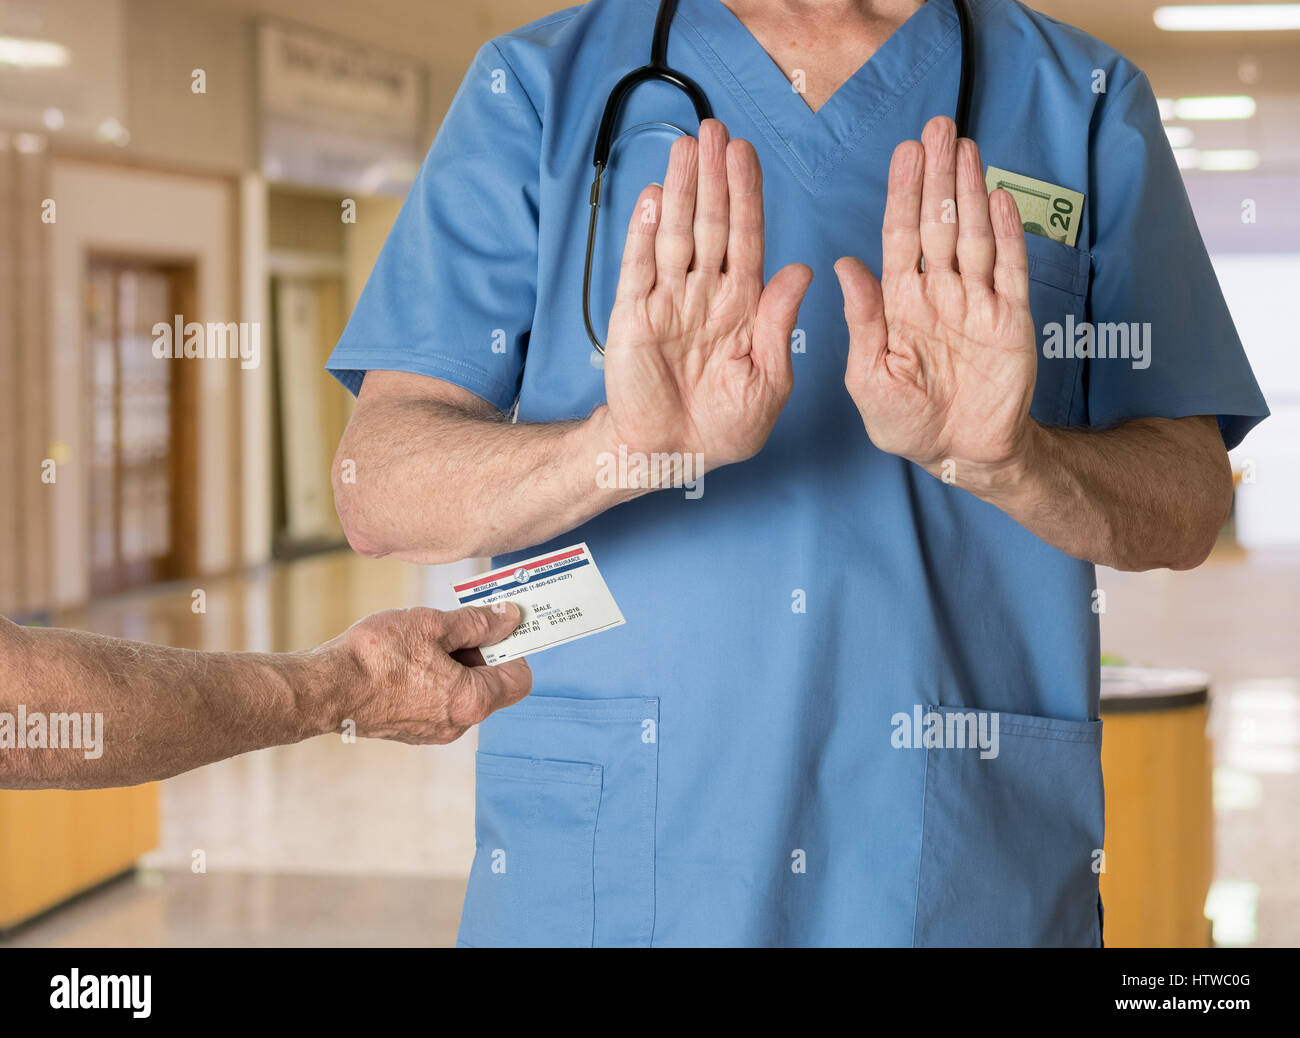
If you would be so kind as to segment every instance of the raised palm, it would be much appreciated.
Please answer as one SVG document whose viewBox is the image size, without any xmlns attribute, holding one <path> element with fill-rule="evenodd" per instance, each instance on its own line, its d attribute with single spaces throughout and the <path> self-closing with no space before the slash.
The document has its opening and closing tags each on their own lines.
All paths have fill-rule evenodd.
<svg viewBox="0 0 1300 1038">
<path fill-rule="evenodd" d="M 700 453 L 707 468 L 744 460 L 761 449 L 793 386 L 789 343 L 801 301 L 813 274 L 804 264 L 790 264 L 763 285 L 764 229 L 761 172 L 753 147 L 744 141 L 729 141 L 721 122 L 706 120 L 697 139 L 685 137 L 674 143 L 663 188 L 653 184 L 642 192 L 629 227 L 615 304 L 610 320 L 605 365 L 606 398 L 614 437 L 630 451 Z"/>
<path fill-rule="evenodd" d="M 1036 368 L 1036 345 L 1028 298 L 1027 263 L 1022 227 L 1014 201 L 1004 190 L 986 194 L 980 158 L 973 141 L 957 141 L 953 121 L 940 117 L 928 122 L 921 141 L 900 144 L 893 157 L 882 240 L 882 277 L 879 283 L 862 262 L 846 257 L 835 265 L 844 293 L 851 344 L 845 383 L 859 409 L 868 435 L 880 449 L 909 459 L 936 475 L 951 461 L 958 481 L 977 470 L 987 473 L 1016 462 L 1027 435 Z"/>
</svg>

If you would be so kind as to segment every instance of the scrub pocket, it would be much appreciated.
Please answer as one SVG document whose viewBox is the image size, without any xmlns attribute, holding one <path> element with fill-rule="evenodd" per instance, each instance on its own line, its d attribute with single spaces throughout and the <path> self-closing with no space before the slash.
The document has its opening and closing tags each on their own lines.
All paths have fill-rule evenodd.
<svg viewBox="0 0 1300 1038">
<path fill-rule="evenodd" d="M 595 832 L 603 772 L 599 764 L 497 756 L 480 752 L 476 756 L 476 854 L 467 897 L 475 897 L 475 886 L 489 885 L 493 896 L 476 898 L 483 903 L 478 924 L 482 932 L 514 932 L 519 944 L 545 944 L 570 947 L 592 944 L 594 891 L 593 872 Z M 511 927 L 519 919 L 527 920 L 527 926 Z"/>
<path fill-rule="evenodd" d="M 649 946 L 653 932 L 655 824 L 658 762 L 658 700 L 653 698 L 584 700 L 534 694 L 494 715 L 480 727 L 476 771 L 476 847 L 458 939 L 461 946 Z"/>
<path fill-rule="evenodd" d="M 1030 414 L 1039 422 L 1051 425 L 1086 425 L 1082 386 L 1084 365 L 1081 359 L 1068 356 L 1044 356 L 1044 346 L 1050 326 L 1056 325 L 1063 340 L 1086 319 L 1086 302 L 1090 273 L 1090 254 L 1085 250 L 1071 247 L 1039 235 L 1026 233 L 1030 302 L 1038 351 L 1037 378 Z"/>
<path fill-rule="evenodd" d="M 982 759 L 980 748 L 927 748 L 921 848 L 913 940 L 914 946 L 1101 946 L 1098 878 L 1093 868 L 1102 847 L 1104 812 L 1100 759 L 1101 721 L 1077 722 L 998 712 L 997 756 Z M 970 707 L 933 707 L 948 722 L 975 713 Z"/>
</svg>

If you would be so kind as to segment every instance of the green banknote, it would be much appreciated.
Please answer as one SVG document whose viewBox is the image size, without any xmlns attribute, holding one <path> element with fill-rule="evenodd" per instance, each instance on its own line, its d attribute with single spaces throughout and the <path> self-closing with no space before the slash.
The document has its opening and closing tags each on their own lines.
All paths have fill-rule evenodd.
<svg viewBox="0 0 1300 1038">
<path fill-rule="evenodd" d="M 998 187 L 1007 190 L 1016 201 L 1024 230 L 1030 233 L 1049 238 L 1069 246 L 1075 246 L 1084 199 L 1081 193 L 1026 176 L 990 166 L 987 171 L 986 184 L 990 193 Z"/>
</svg>

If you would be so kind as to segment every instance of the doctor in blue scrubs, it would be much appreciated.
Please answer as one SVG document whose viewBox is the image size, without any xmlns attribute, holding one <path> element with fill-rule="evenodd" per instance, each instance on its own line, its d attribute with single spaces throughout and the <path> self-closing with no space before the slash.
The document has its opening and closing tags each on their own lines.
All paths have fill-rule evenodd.
<svg viewBox="0 0 1300 1038">
<path fill-rule="evenodd" d="M 1228 449 L 1267 413 L 1211 269 L 1144 74 L 1107 45 L 1010 0 L 968 0 L 969 33 L 953 0 L 679 0 L 667 40 L 667 63 L 706 96 L 711 119 L 673 82 L 645 81 L 627 96 L 616 117 L 594 242 L 589 308 L 603 355 L 587 335 L 582 302 L 594 140 L 610 89 L 650 55 L 655 0 L 592 0 L 484 44 L 468 72 L 328 367 L 359 399 L 338 456 L 355 464 L 355 482 L 335 481 L 338 510 L 358 551 L 428 563 L 492 554 L 499 565 L 585 540 L 626 619 L 626 625 L 533 657 L 534 693 L 480 725 L 475 854 L 458 942 L 463 945 L 1100 945 L 1103 814 L 1095 563 L 1126 569 L 1190 568 L 1205 559 L 1232 500 Z M 985 187 L 988 166 L 1082 194 L 1073 235 L 1026 232 L 1009 193 Z M 699 486 L 610 486 L 601 461 L 619 453 L 700 458 L 705 475 Z M 963 38 L 976 74 L 963 136 L 956 132 Z"/>
</svg>

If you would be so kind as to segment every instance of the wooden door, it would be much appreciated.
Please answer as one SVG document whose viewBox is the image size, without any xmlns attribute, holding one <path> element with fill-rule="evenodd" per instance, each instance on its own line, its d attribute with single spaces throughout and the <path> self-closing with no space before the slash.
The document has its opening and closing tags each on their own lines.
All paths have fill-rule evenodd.
<svg viewBox="0 0 1300 1038">
<path fill-rule="evenodd" d="M 86 280 L 87 448 L 91 591 L 96 597 L 193 574 L 195 561 L 196 499 L 193 422 L 197 381 L 194 365 L 208 362 L 197 359 L 160 359 L 153 354 L 154 325 L 161 322 L 171 325 L 175 314 L 193 313 L 194 266 L 118 257 L 91 257 Z"/>
</svg>

